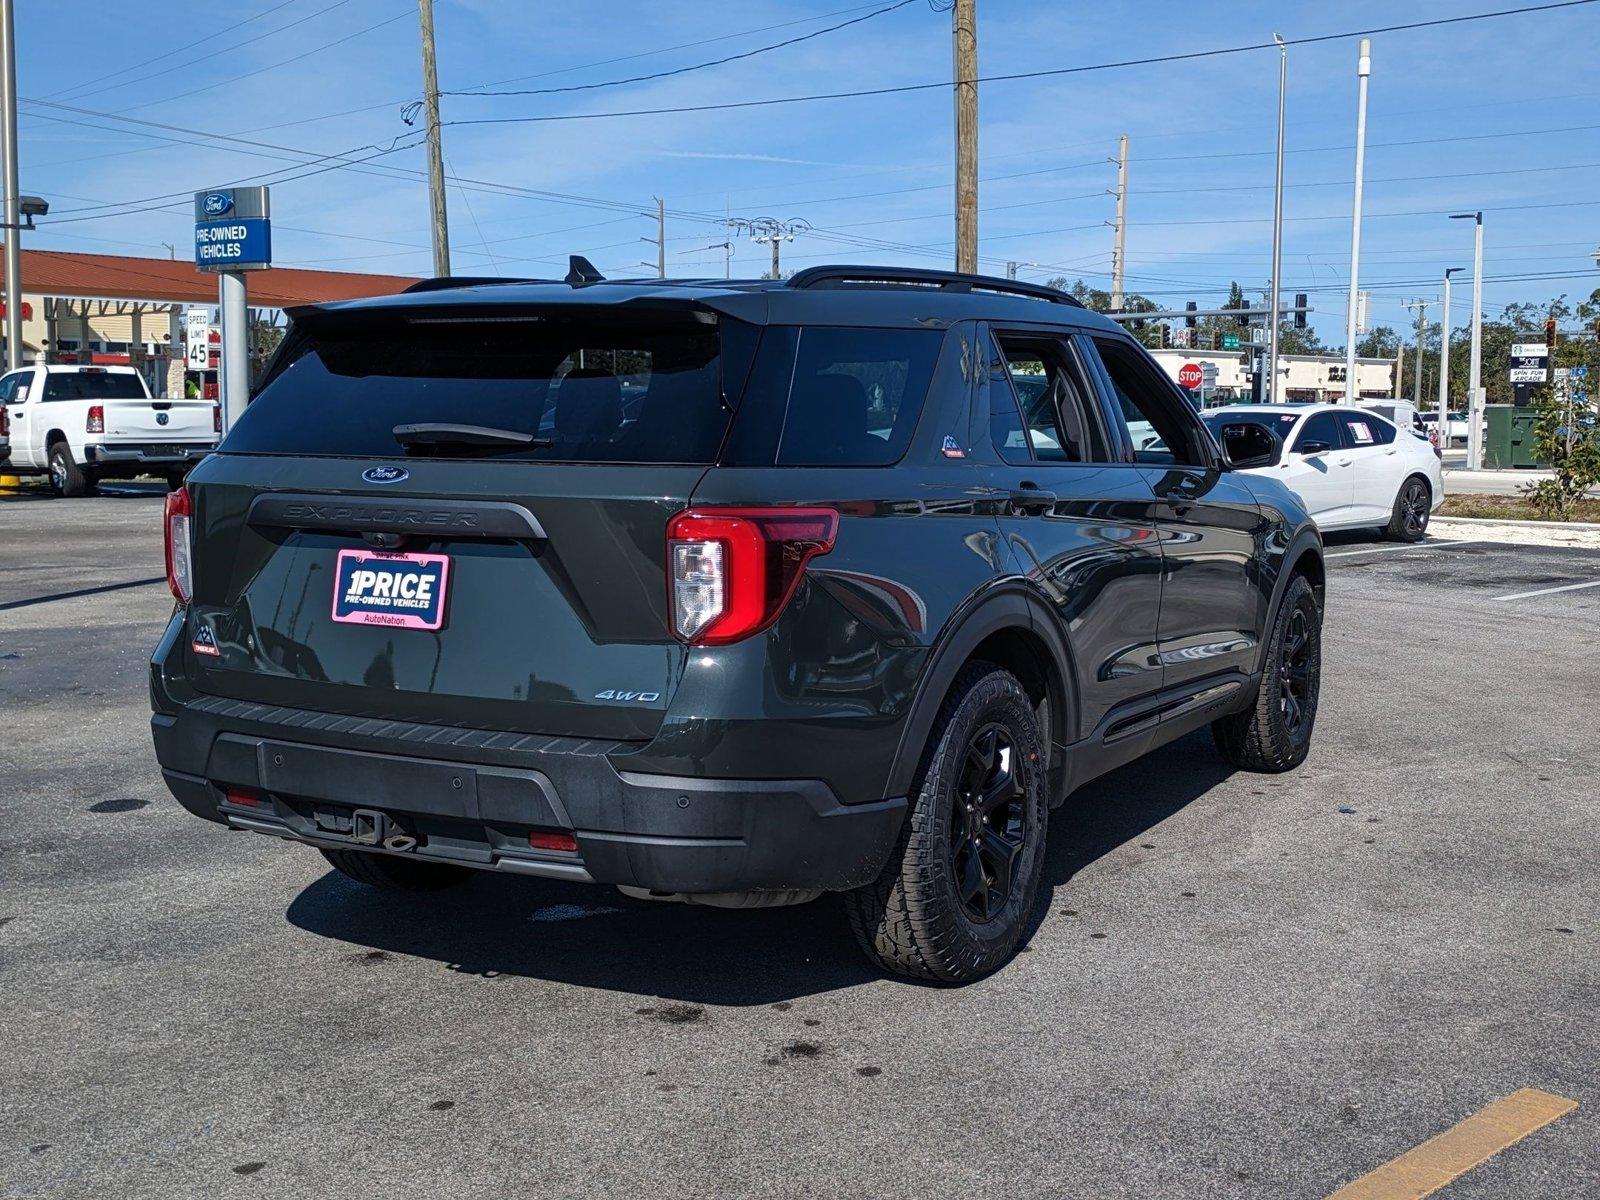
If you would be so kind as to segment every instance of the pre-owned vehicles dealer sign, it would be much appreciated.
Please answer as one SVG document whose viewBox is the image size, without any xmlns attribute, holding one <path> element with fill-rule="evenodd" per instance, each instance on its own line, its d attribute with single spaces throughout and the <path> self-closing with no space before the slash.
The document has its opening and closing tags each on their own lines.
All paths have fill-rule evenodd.
<svg viewBox="0 0 1600 1200">
<path fill-rule="evenodd" d="M 195 264 L 200 270 L 233 271 L 264 269 L 271 264 L 271 239 L 268 189 L 264 187 L 215 188 L 195 195 Z"/>
</svg>

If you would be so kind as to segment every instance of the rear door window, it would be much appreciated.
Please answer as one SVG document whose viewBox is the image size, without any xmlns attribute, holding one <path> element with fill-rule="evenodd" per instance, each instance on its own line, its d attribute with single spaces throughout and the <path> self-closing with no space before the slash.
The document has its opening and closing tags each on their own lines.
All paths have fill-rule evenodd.
<svg viewBox="0 0 1600 1200">
<path fill-rule="evenodd" d="M 799 331 L 788 403 L 775 461 L 781 466 L 882 466 L 894 463 L 903 456 L 916 425 L 945 335 L 940 331 L 806 326 Z"/>
<path fill-rule="evenodd" d="M 991 437 L 1003 460 L 1019 466 L 1033 461 L 1070 463 L 1103 462 L 1110 460 L 1104 438 L 1092 417 L 1086 390 L 1065 346 L 1060 341 L 998 334 L 990 367 Z"/>
<path fill-rule="evenodd" d="M 473 447 L 474 457 L 540 461 L 708 464 L 716 459 L 742 375 L 724 386 L 724 340 L 737 345 L 731 358 L 747 360 L 752 339 L 734 334 L 735 321 L 714 322 L 693 311 L 649 315 L 564 311 L 453 315 L 419 309 L 385 313 L 313 314 L 294 330 L 266 383 L 220 448 L 235 453 L 388 457 L 406 453 L 393 434 L 397 425 L 424 423 L 466 424 L 527 434 L 538 440 L 526 446 Z M 412 455 L 449 453 L 450 447 L 412 448 Z"/>
</svg>

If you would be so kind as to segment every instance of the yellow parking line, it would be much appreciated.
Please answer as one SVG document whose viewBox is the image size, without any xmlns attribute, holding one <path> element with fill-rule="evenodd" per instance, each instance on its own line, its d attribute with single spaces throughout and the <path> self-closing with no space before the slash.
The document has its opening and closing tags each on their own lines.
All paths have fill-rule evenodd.
<svg viewBox="0 0 1600 1200">
<path fill-rule="evenodd" d="M 1578 1108 L 1578 1102 L 1533 1088 L 1525 1088 L 1493 1102 L 1456 1125 L 1332 1193 L 1328 1200 L 1420 1200 L 1542 1127 Z"/>
</svg>

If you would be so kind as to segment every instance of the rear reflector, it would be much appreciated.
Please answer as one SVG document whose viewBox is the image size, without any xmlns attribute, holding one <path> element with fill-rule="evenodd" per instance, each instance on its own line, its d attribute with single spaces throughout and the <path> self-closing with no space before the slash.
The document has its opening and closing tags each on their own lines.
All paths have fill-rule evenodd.
<svg viewBox="0 0 1600 1200">
<path fill-rule="evenodd" d="M 165 496 L 166 572 L 170 590 L 179 604 L 188 604 L 192 590 L 191 528 L 191 503 L 188 487 L 181 487 Z"/>
<path fill-rule="evenodd" d="M 85 429 L 86 433 L 104 433 L 104 408 L 100 405 L 93 405 L 88 408 Z"/>
<path fill-rule="evenodd" d="M 545 830 L 536 830 L 528 834 L 528 844 L 533 849 L 549 851 L 575 852 L 577 848 L 576 839 L 571 833 Z"/>
<path fill-rule="evenodd" d="M 835 509 L 797 508 L 706 508 L 689 509 L 674 516 L 668 526 L 669 604 L 673 635 L 693 645 L 718 645 L 734 642 L 762 631 L 774 623 L 793 594 L 809 559 L 833 550 L 839 516 Z"/>
<path fill-rule="evenodd" d="M 224 789 L 224 796 L 227 803 L 239 806 L 254 807 L 259 805 L 261 799 L 256 793 L 237 788 L 229 787 Z"/>
</svg>

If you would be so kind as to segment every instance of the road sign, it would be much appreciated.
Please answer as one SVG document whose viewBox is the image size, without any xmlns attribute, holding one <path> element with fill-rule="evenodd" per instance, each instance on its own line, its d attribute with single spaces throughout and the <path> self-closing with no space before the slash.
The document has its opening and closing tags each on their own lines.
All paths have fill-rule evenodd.
<svg viewBox="0 0 1600 1200">
<path fill-rule="evenodd" d="M 1204 377 L 1201 366 L 1195 363 L 1185 363 L 1180 369 L 1178 375 L 1178 381 L 1181 386 L 1191 389 L 1198 389 L 1204 381 Z"/>
<path fill-rule="evenodd" d="M 1240 340 L 1238 336 L 1233 334 L 1227 334 L 1222 336 L 1221 341 L 1222 349 L 1227 350 L 1238 350 L 1240 347 Z"/>
<path fill-rule="evenodd" d="M 231 272 L 267 268 L 271 262 L 271 238 L 269 196 L 267 187 L 226 188 L 195 193 L 195 264 L 199 270 Z"/>
<path fill-rule="evenodd" d="M 1587 366 L 1580 366 L 1571 368 L 1571 375 L 1576 378 L 1586 378 L 1589 373 Z"/>
<path fill-rule="evenodd" d="M 1203 362 L 1200 367 L 1202 379 L 1208 386 L 1214 384 L 1218 374 L 1218 368 L 1214 363 L 1208 362 Z"/>
<path fill-rule="evenodd" d="M 1543 343 L 1518 343 L 1511 346 L 1511 357 L 1516 358 L 1533 357 L 1542 358 L 1547 357 L 1549 350 L 1547 345 Z"/>
<path fill-rule="evenodd" d="M 186 365 L 188 370 L 203 371 L 210 368 L 210 334 L 211 330 L 208 311 L 203 309 L 191 309 L 186 313 L 185 322 L 186 344 Z"/>
</svg>

